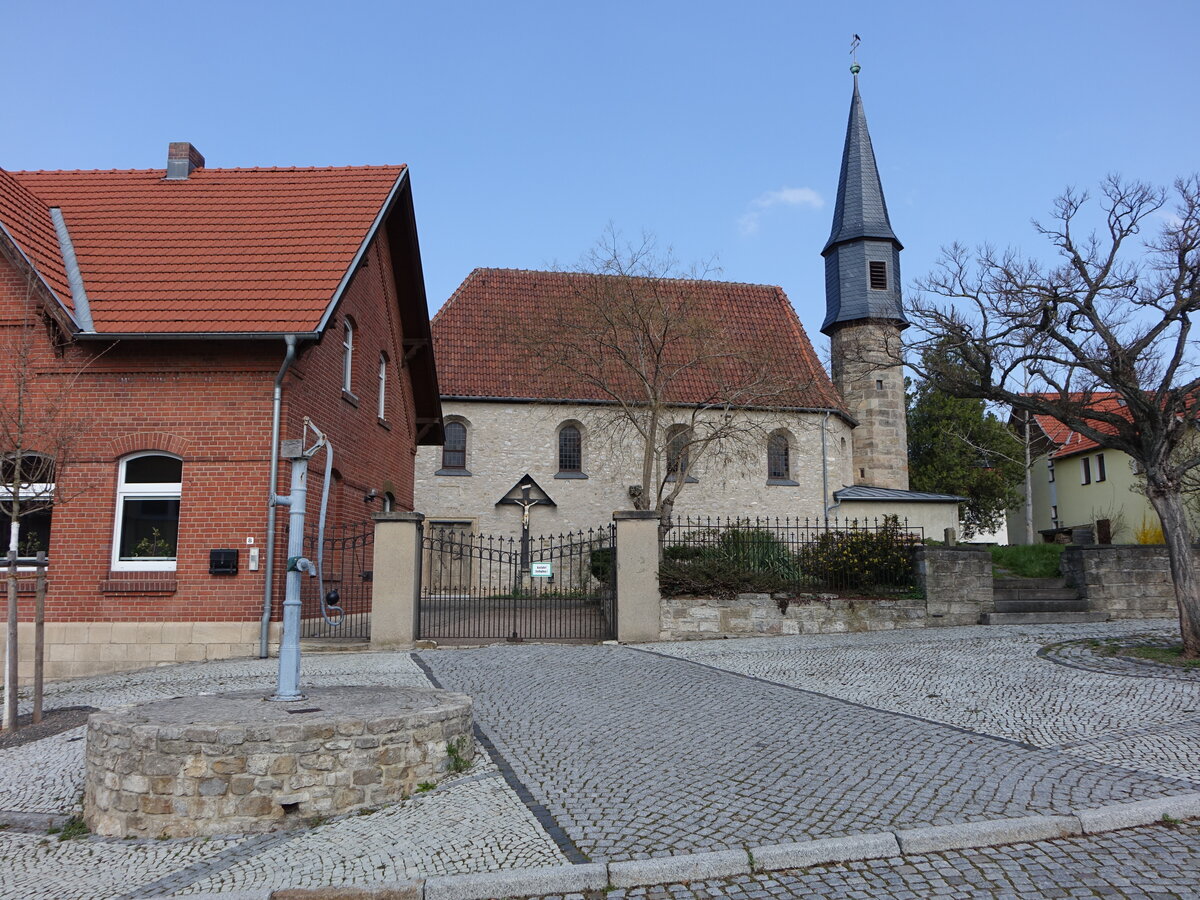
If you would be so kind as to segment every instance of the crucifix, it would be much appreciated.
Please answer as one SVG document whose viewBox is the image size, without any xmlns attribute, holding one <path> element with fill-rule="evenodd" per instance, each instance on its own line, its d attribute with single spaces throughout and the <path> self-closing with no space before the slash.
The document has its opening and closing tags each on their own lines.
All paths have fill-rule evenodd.
<svg viewBox="0 0 1200 900">
<path fill-rule="evenodd" d="M 527 482 L 520 486 L 521 498 L 513 501 L 522 508 L 521 552 L 520 565 L 522 573 L 527 573 L 529 569 L 530 547 L 530 509 L 541 501 L 530 497 L 532 485 Z"/>
<path fill-rule="evenodd" d="M 850 48 L 850 53 L 852 57 L 852 63 L 850 71 L 856 76 L 861 68 L 857 61 L 857 50 L 861 42 L 861 37 L 857 34 L 853 34 Z"/>
</svg>

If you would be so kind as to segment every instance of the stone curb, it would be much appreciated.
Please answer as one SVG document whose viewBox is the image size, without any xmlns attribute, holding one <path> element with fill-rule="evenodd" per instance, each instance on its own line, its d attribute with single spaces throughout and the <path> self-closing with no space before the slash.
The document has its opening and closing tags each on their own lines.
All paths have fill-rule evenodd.
<svg viewBox="0 0 1200 900">
<path fill-rule="evenodd" d="M 1191 793 L 1162 798 L 1111 805 L 1077 813 L 1084 834 L 1093 834 L 1162 822 L 1165 816 L 1182 819 L 1200 816 L 1200 793 Z"/>
<path fill-rule="evenodd" d="M 917 854 L 1016 843 L 1028 842 L 1081 835 L 1083 831 L 1079 818 L 1073 816 L 1040 816 L 973 822 L 941 826 L 934 826 L 901 830 L 894 833 L 903 855 Z"/>
<path fill-rule="evenodd" d="M 751 874 L 750 857 L 745 850 L 730 850 L 699 853 L 608 863 L 609 883 L 618 888 L 723 878 Z"/>
<path fill-rule="evenodd" d="M 578 893 L 604 889 L 608 882 L 608 867 L 602 863 L 560 866 L 431 877 L 425 881 L 424 900 L 486 900 L 486 898 Z"/>
<path fill-rule="evenodd" d="M 880 859 L 1095 834 L 1161 823 L 1165 814 L 1177 819 L 1200 818 L 1200 791 L 1161 798 L 1110 805 L 1060 816 L 1033 816 L 924 827 L 800 842 L 616 862 L 503 870 L 359 887 L 304 889 L 267 889 L 188 895 L 196 900 L 491 900 L 498 897 L 530 897 L 726 878 L 734 876 L 870 859 Z"/>
<path fill-rule="evenodd" d="M 803 868 L 816 865 L 901 856 L 901 851 L 895 835 L 889 832 L 868 834 L 752 848 L 749 853 L 753 858 L 755 871 L 759 872 Z"/>
</svg>

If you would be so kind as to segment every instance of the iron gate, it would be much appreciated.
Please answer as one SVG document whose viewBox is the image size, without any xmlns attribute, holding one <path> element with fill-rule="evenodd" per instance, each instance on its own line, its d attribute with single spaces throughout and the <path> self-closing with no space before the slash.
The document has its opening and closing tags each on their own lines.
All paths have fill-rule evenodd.
<svg viewBox="0 0 1200 900">
<path fill-rule="evenodd" d="M 418 637 L 431 639 L 534 640 L 598 641 L 616 638 L 615 570 L 615 526 L 532 538 L 524 548 L 520 539 L 477 534 L 464 527 L 430 525 L 422 533 L 422 579 L 418 617 Z"/>
<path fill-rule="evenodd" d="M 325 591 L 336 590 L 339 596 L 338 603 L 345 614 L 341 626 L 332 626 L 322 617 L 318 578 L 303 577 L 301 595 L 302 637 L 310 638 L 369 639 L 372 596 L 372 577 L 375 524 L 371 520 L 359 523 L 326 527 L 322 571 Z M 317 529 L 313 527 L 305 530 L 305 555 L 316 562 Z"/>
</svg>

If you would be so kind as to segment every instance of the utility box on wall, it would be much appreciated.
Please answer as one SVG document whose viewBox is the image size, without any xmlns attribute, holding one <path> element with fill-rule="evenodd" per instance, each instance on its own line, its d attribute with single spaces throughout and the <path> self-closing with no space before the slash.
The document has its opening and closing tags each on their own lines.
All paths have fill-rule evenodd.
<svg viewBox="0 0 1200 900">
<path fill-rule="evenodd" d="M 238 564 L 239 554 L 237 549 L 211 549 L 210 554 L 210 561 L 209 574 L 214 575 L 236 575 L 238 571 Z"/>
</svg>

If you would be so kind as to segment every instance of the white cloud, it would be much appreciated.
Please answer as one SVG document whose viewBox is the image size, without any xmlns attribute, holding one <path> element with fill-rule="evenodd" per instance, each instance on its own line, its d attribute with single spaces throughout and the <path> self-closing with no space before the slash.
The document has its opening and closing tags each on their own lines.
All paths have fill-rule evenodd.
<svg viewBox="0 0 1200 900">
<path fill-rule="evenodd" d="M 819 193 L 808 187 L 793 188 L 783 187 L 776 190 L 765 192 L 749 204 L 749 209 L 736 220 L 742 235 L 753 235 L 759 231 L 762 216 L 767 210 L 778 206 L 805 207 L 818 210 L 824 206 L 824 201 Z"/>
</svg>

